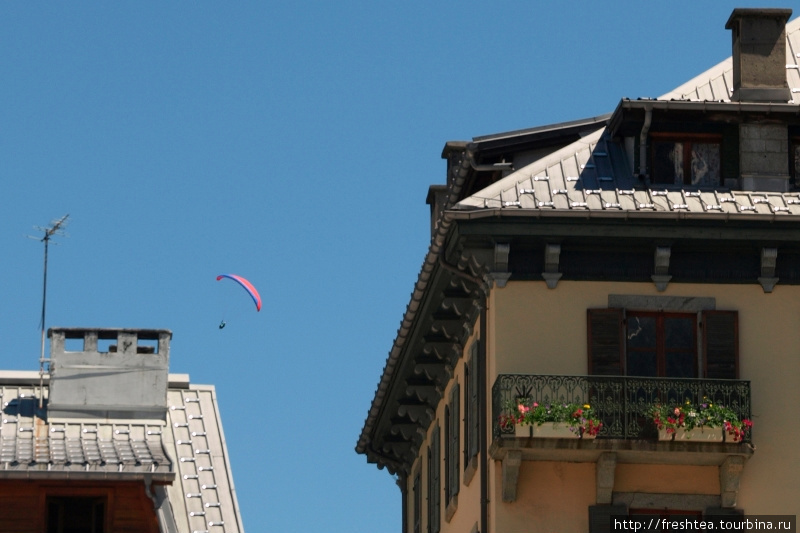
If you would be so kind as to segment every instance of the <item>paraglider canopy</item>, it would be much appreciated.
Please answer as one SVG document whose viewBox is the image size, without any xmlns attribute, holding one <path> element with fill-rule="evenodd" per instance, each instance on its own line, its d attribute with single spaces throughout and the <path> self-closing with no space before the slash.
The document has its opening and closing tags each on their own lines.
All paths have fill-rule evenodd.
<svg viewBox="0 0 800 533">
<path fill-rule="evenodd" d="M 216 281 L 226 278 L 230 279 L 237 283 L 249 293 L 255 303 L 257 311 L 260 311 L 261 307 L 261 299 L 259 293 L 251 283 L 246 279 L 235 274 L 221 274 L 216 277 Z M 223 325 L 219 327 L 222 329 Z"/>
</svg>

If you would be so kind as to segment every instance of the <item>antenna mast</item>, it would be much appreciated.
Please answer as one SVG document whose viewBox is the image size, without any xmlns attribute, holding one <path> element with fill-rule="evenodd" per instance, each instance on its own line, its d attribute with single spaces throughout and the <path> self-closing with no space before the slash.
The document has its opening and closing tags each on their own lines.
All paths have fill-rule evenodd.
<svg viewBox="0 0 800 533">
<path fill-rule="evenodd" d="M 43 408 L 43 393 L 44 365 L 47 360 L 45 357 L 45 331 L 47 279 L 48 248 L 51 237 L 55 235 L 64 235 L 63 228 L 66 226 L 68 214 L 59 219 L 51 221 L 50 225 L 46 227 L 34 226 L 38 231 L 42 231 L 44 234 L 40 241 L 44 243 L 43 291 L 41 319 L 41 337 L 40 366 L 39 374 L 40 378 L 39 391 L 39 408 Z"/>
</svg>

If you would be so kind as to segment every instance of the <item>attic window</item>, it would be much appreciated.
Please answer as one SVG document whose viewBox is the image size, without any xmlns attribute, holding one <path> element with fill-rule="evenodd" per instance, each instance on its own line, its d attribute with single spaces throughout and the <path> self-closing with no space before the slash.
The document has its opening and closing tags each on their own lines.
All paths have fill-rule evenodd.
<svg viewBox="0 0 800 533">
<path fill-rule="evenodd" d="M 653 134 L 651 144 L 651 175 L 653 184 L 704 187 L 715 187 L 721 184 L 721 136 L 715 135 L 697 135 Z"/>
</svg>

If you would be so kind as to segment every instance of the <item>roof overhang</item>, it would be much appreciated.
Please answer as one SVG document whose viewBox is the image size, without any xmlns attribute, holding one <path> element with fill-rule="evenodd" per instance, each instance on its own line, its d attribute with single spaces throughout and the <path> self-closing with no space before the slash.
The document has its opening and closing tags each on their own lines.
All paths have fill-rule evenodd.
<svg viewBox="0 0 800 533">
<path fill-rule="evenodd" d="M 800 105 L 788 103 L 765 103 L 718 101 L 672 100 L 642 99 L 632 100 L 623 98 L 609 119 L 608 130 L 612 136 L 626 136 L 634 132 L 638 135 L 645 113 L 654 113 L 654 123 L 658 117 L 674 120 L 684 120 L 688 117 L 695 116 L 705 122 L 709 121 L 735 123 L 757 119 L 772 119 L 779 120 L 783 123 L 800 124 Z"/>
</svg>

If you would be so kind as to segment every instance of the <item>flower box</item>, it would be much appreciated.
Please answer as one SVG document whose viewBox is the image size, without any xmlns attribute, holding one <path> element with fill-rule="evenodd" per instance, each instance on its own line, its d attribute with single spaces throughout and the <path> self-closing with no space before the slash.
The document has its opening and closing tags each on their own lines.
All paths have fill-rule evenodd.
<svg viewBox="0 0 800 533">
<path fill-rule="evenodd" d="M 677 428 L 674 432 L 670 433 L 665 429 L 660 429 L 658 437 L 659 441 L 692 442 L 723 442 L 724 438 L 724 433 L 723 428 L 718 427 L 714 428 L 703 427 L 699 427 L 688 430 L 681 428 Z"/>
<path fill-rule="evenodd" d="M 650 414 L 655 425 L 659 432 L 659 441 L 666 441 L 722 442 L 726 440 L 733 442 L 741 442 L 746 436 L 753 423 L 747 418 L 740 419 L 738 414 L 733 410 L 717 403 L 716 404 L 704 397 L 702 403 L 695 405 L 689 399 L 682 404 L 664 404 L 656 403 L 650 410 Z"/>
<path fill-rule="evenodd" d="M 515 437 L 526 438 L 531 437 L 532 431 L 532 426 L 529 424 L 515 424 L 514 427 L 515 433 Z"/>
<path fill-rule="evenodd" d="M 674 432 L 669 432 L 665 429 L 659 429 L 658 432 L 658 440 L 661 441 L 672 441 L 674 437 Z"/>
<path fill-rule="evenodd" d="M 568 438 L 573 439 L 579 437 L 578 428 L 571 428 L 571 426 L 565 423 L 543 422 L 545 423 L 533 425 L 533 438 Z"/>
<path fill-rule="evenodd" d="M 694 428 L 690 430 L 686 430 L 682 428 L 677 428 L 675 435 L 675 441 L 710 442 L 723 442 L 723 437 L 724 435 L 723 428 L 719 427 L 710 428 L 708 427 L 702 427 L 698 428 Z"/>
</svg>

